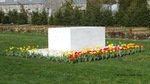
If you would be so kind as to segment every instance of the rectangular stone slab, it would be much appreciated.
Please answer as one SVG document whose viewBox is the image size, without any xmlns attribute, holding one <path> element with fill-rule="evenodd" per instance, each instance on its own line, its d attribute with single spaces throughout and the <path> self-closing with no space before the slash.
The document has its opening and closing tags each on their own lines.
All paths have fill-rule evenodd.
<svg viewBox="0 0 150 84">
<path fill-rule="evenodd" d="M 62 27 L 60 28 L 49 28 L 48 31 L 48 49 L 53 50 L 57 50 L 66 51 L 73 50 L 77 51 L 83 48 L 90 48 L 92 49 L 99 45 L 99 46 L 104 47 L 105 47 L 105 27 Z"/>
</svg>

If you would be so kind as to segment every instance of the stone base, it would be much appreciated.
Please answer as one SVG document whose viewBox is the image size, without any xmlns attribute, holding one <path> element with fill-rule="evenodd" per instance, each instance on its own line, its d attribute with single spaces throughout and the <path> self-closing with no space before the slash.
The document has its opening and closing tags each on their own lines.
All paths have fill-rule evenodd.
<svg viewBox="0 0 150 84">
<path fill-rule="evenodd" d="M 64 51 L 49 50 L 48 48 L 44 48 L 46 49 L 39 49 L 32 51 L 34 50 L 29 50 L 30 53 L 34 53 L 33 52 L 37 54 L 42 54 L 44 56 L 63 56 L 62 52 L 66 52 Z"/>
</svg>

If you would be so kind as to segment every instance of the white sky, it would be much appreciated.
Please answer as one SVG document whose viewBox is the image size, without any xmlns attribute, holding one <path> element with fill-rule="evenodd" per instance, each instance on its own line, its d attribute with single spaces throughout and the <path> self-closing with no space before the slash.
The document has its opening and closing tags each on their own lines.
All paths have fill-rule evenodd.
<svg viewBox="0 0 150 84">
<path fill-rule="evenodd" d="M 0 2 L 5 2 L 5 0 L 0 0 Z"/>
</svg>

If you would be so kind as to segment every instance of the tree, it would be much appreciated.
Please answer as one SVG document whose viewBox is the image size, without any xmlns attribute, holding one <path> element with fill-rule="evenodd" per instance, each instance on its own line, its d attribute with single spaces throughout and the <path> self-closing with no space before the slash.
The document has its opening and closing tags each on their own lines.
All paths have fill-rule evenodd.
<svg viewBox="0 0 150 84">
<path fill-rule="evenodd" d="M 27 16 L 23 15 L 25 14 L 21 12 L 19 13 L 18 14 L 18 22 L 16 23 L 21 24 L 27 24 L 28 22 L 28 18 L 25 17 Z"/>
<path fill-rule="evenodd" d="M 118 24 L 122 26 L 149 26 L 150 24 L 150 10 L 148 8 L 147 0 L 119 0 L 119 9 L 115 16 L 115 20 L 116 24 Z"/>
<path fill-rule="evenodd" d="M 15 10 L 11 11 L 8 12 L 9 20 L 10 23 L 17 24 L 18 18 L 18 12 Z"/>
<path fill-rule="evenodd" d="M 45 10 L 43 10 L 40 14 L 37 10 L 37 12 L 32 12 L 31 17 L 31 23 L 34 25 L 47 25 L 48 23 L 48 16 Z"/>
<path fill-rule="evenodd" d="M 127 10 L 130 5 L 132 1 L 133 0 L 120 0 L 118 1 L 119 7 L 118 11 L 115 16 L 115 21 L 117 25 L 122 25 L 122 26 L 126 24 L 124 22 L 125 18 L 124 17 L 127 12 Z"/>
<path fill-rule="evenodd" d="M 54 20 L 53 20 L 55 25 L 63 25 L 63 14 L 60 8 L 54 15 Z"/>
<path fill-rule="evenodd" d="M 48 16 L 45 10 L 43 10 L 42 13 L 39 14 L 40 18 L 40 24 L 43 25 L 47 25 L 48 23 Z"/>
<path fill-rule="evenodd" d="M 150 24 L 150 20 L 149 15 L 150 17 L 150 12 L 147 6 L 147 0 L 141 0 L 143 1 L 139 0 L 133 0 L 127 10 L 127 13 L 125 15 L 125 26 L 148 26 Z"/>
<path fill-rule="evenodd" d="M 5 24 L 10 24 L 9 16 L 6 14 L 5 13 L 3 20 L 2 18 L 2 23 Z"/>
<path fill-rule="evenodd" d="M 113 25 L 113 15 L 111 10 L 110 7 L 107 8 L 103 7 L 103 4 L 107 4 L 109 6 L 112 6 L 108 4 L 115 3 L 115 2 L 116 1 L 112 0 L 88 0 L 87 4 L 87 8 L 85 16 L 86 15 L 85 19 L 86 17 L 86 25 L 101 26 L 109 26 Z M 114 1 L 113 3 L 112 1 L 113 1 Z"/>
<path fill-rule="evenodd" d="M 24 5 L 19 2 L 17 3 L 19 4 L 21 9 L 21 13 L 23 13 L 24 17 L 27 18 L 28 18 L 27 12 L 24 7 Z"/>
<path fill-rule="evenodd" d="M 40 18 L 38 17 L 40 17 L 38 12 L 34 12 L 34 10 L 31 15 L 31 23 L 34 25 L 39 25 L 40 21 Z"/>
<path fill-rule="evenodd" d="M 71 16 L 72 19 L 70 25 L 78 26 L 81 25 L 82 13 L 83 15 L 82 11 L 78 10 L 81 8 L 79 7 L 75 7 L 73 10 L 73 12 Z"/>
<path fill-rule="evenodd" d="M 4 13 L 1 9 L 0 11 L 0 23 L 3 23 L 4 15 Z"/>
<path fill-rule="evenodd" d="M 62 22 L 63 20 L 62 24 L 63 22 L 63 25 L 71 25 L 72 20 L 73 18 L 72 19 L 73 13 L 73 9 L 74 11 L 72 4 L 72 2 L 66 1 L 66 4 L 65 2 L 61 8 L 61 10 L 63 14 Z"/>
<path fill-rule="evenodd" d="M 82 12 L 78 9 L 80 9 L 80 7 L 75 7 L 71 4 L 74 3 L 72 1 L 68 1 L 66 0 L 66 1 L 62 6 L 54 15 L 54 21 L 56 22 L 53 22 L 57 25 L 66 25 L 64 26 L 69 25 L 80 25 L 81 23 L 80 22 L 82 15 L 81 16 Z"/>
<path fill-rule="evenodd" d="M 55 20 L 54 22 L 54 16 L 52 14 L 49 18 L 49 23 L 48 21 L 49 25 L 54 25 L 55 23 L 54 24 Z"/>
<path fill-rule="evenodd" d="M 100 10 L 101 8 L 101 4 L 100 0 L 87 0 L 87 8 L 84 15 L 82 19 L 82 24 L 85 25 L 92 26 L 96 25 L 100 25 L 101 24 L 100 20 L 101 18 L 101 14 Z"/>
<path fill-rule="evenodd" d="M 115 4 L 116 2 L 116 0 L 99 0 L 104 4 Z"/>
<path fill-rule="evenodd" d="M 20 5 L 21 11 L 22 12 L 18 13 L 18 24 L 27 24 L 28 22 L 28 17 L 27 12 L 24 7 L 24 5 L 19 2 L 17 3 Z"/>
<path fill-rule="evenodd" d="M 110 26 L 114 25 L 114 18 L 111 10 L 110 9 L 106 9 L 102 12 L 102 16 L 101 20 L 102 24 L 100 25 L 105 26 Z"/>
</svg>

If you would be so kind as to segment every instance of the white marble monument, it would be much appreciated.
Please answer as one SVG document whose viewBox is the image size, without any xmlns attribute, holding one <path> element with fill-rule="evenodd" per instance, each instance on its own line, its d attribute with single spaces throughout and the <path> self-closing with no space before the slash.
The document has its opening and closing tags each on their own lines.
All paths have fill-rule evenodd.
<svg viewBox="0 0 150 84">
<path fill-rule="evenodd" d="M 96 27 L 88 26 L 90 27 L 84 26 L 86 27 L 69 27 L 53 28 L 49 28 L 48 31 L 48 48 L 49 50 L 53 50 L 64 51 L 73 50 L 77 51 L 83 48 L 92 48 L 90 49 L 94 48 L 99 45 L 99 46 L 104 47 L 105 47 L 105 27 Z"/>
</svg>

